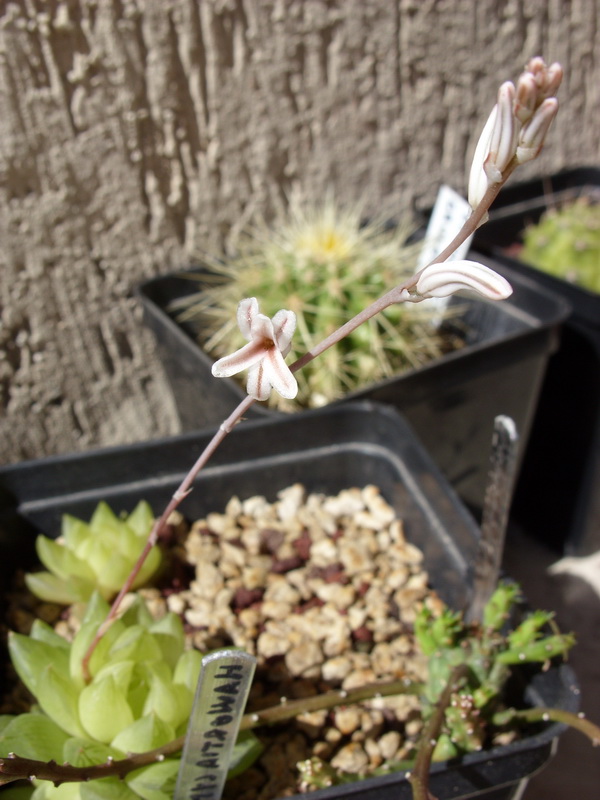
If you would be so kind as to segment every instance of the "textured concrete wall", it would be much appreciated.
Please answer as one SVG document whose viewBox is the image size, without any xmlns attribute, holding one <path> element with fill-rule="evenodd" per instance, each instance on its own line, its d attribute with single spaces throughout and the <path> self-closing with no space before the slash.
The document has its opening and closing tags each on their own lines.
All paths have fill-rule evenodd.
<svg viewBox="0 0 600 800">
<path fill-rule="evenodd" d="M 516 76 L 531 54 L 563 62 L 566 72 L 561 111 L 546 153 L 521 176 L 597 160 L 600 123 L 600 10 L 595 0 L 94 0 L 27 0 L 0 3 L 0 442 L 4 462 L 173 433 L 178 425 L 169 392 L 154 356 L 152 338 L 143 328 L 130 288 L 143 278 L 185 263 L 193 249 L 223 243 L 257 210 L 268 214 L 294 187 L 311 196 L 333 185 L 339 197 L 394 214 L 416 203 L 430 203 L 441 180 L 464 190 L 465 159 L 492 104 L 499 82 Z"/>
</svg>

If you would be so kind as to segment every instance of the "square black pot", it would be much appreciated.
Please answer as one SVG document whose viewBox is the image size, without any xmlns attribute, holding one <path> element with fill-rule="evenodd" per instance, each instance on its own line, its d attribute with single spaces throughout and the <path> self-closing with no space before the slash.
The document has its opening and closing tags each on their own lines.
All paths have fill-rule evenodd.
<svg viewBox="0 0 600 800">
<path fill-rule="evenodd" d="M 596 198 L 600 203 L 600 169 L 582 167 L 543 178 L 509 186 L 501 192 L 490 214 L 490 221 L 476 233 L 475 246 L 540 287 L 540 291 L 549 289 L 568 301 L 572 311 L 564 323 L 560 346 L 549 362 L 513 507 L 514 517 L 531 533 L 541 536 L 557 550 L 580 555 L 591 554 L 600 548 L 600 295 L 549 274 L 505 254 L 515 244 L 520 244 L 525 227 L 536 222 L 547 209 L 580 197 Z"/>
<path fill-rule="evenodd" d="M 343 488 L 376 484 L 404 522 L 407 538 L 422 549 L 432 585 L 449 605 L 463 609 L 470 596 L 470 567 L 478 536 L 478 527 L 402 418 L 393 409 L 367 402 L 346 404 L 300 415 L 247 421 L 230 434 L 201 475 L 180 510 L 191 519 L 222 508 L 233 493 L 242 498 L 261 493 L 274 500 L 277 491 L 299 480 L 310 491 L 337 492 Z M 143 498 L 159 513 L 213 432 L 198 432 L 158 441 L 21 463 L 0 470 L 0 577 L 4 586 L 15 567 L 32 563 L 33 543 L 37 531 L 56 537 L 63 512 L 88 519 L 98 500 L 105 500 L 117 511 L 129 511 Z M 503 747 L 469 755 L 455 763 L 438 763 L 432 769 L 431 790 L 438 798 L 474 797 L 496 800 L 510 798 L 515 786 L 547 761 L 563 725 L 549 724 L 533 735 Z M 412 795 L 404 772 L 311 793 L 313 800 L 408 800 Z M 564 665 L 537 674 L 524 691 L 528 703 L 577 710 L 578 690 L 572 671 Z"/>
<path fill-rule="evenodd" d="M 465 503 L 477 512 L 483 504 L 494 418 L 500 414 L 511 416 L 518 427 L 522 451 L 527 440 L 548 358 L 557 346 L 560 327 L 569 310 L 566 304 L 549 292 L 541 292 L 527 279 L 501 268 L 513 285 L 514 293 L 506 302 L 492 303 L 470 297 L 454 297 L 450 302 L 464 306 L 463 320 L 468 332 L 464 347 L 426 365 L 349 394 L 337 403 L 366 399 L 393 405 L 404 414 L 425 446 Z M 171 385 L 183 429 L 192 430 L 207 425 L 219 424 L 245 396 L 243 389 L 232 379 L 214 379 L 211 373 L 212 359 L 198 346 L 198 328 L 193 324 L 179 322 L 172 304 L 199 290 L 204 271 L 200 268 L 192 271 L 174 273 L 149 280 L 135 290 L 143 306 L 145 322 L 155 334 L 158 352 Z M 256 416 L 277 414 L 260 404 L 255 404 L 250 413 Z"/>
</svg>

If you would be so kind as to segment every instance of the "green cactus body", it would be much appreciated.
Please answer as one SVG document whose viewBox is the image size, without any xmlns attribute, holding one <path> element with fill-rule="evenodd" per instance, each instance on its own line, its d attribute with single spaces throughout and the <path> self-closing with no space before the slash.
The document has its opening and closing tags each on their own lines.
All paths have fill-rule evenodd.
<svg viewBox="0 0 600 800">
<path fill-rule="evenodd" d="M 532 225 L 525 230 L 523 238 L 524 242 L 521 258 L 554 276 L 574 283 L 593 292 L 600 293 L 600 204 L 583 198 L 557 209 L 551 209 L 543 215 L 537 225 Z"/>
<path fill-rule="evenodd" d="M 235 323 L 237 305 L 243 297 L 257 297 L 262 312 L 270 317 L 283 308 L 293 311 L 297 318 L 297 327 L 288 362 L 292 362 L 414 271 L 418 248 L 407 243 L 408 228 L 391 229 L 377 222 L 362 226 L 359 210 L 341 211 L 330 198 L 322 204 L 309 209 L 293 202 L 288 213 L 269 227 L 264 224 L 243 234 L 237 244 L 237 253 L 225 263 L 216 259 L 202 259 L 222 277 L 192 299 L 180 318 L 198 320 L 202 327 L 202 347 L 215 358 L 222 357 L 243 345 L 244 341 Z M 439 320 L 445 314 L 435 302 L 427 301 L 418 305 L 392 306 L 347 336 L 344 340 L 298 372 L 299 392 L 295 401 L 284 400 L 274 392 L 269 403 L 283 410 L 323 405 L 347 393 L 440 356 L 448 346 L 448 339 L 439 332 Z"/>
</svg>

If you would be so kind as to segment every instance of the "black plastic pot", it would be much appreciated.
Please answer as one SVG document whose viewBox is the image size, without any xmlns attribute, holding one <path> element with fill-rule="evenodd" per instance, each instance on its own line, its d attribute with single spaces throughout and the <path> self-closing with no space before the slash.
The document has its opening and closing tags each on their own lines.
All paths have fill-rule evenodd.
<svg viewBox="0 0 600 800">
<path fill-rule="evenodd" d="M 537 291 L 532 282 L 505 270 L 514 287 L 514 295 L 507 301 L 495 304 L 468 297 L 452 298 L 465 308 L 462 318 L 467 330 L 465 346 L 419 369 L 411 370 L 348 395 L 342 401 L 368 399 L 389 404 L 400 409 L 464 502 L 477 512 L 483 502 L 493 421 L 498 414 L 507 414 L 515 420 L 523 448 L 527 439 L 548 358 L 557 346 L 559 329 L 569 307 L 550 293 Z M 199 269 L 154 278 L 138 287 L 137 294 L 143 305 L 145 322 L 155 334 L 159 354 L 173 391 L 183 429 L 189 430 L 221 422 L 244 396 L 244 390 L 232 379 L 214 379 L 210 371 L 213 361 L 197 344 L 198 331 L 192 323 L 179 323 L 172 303 L 200 290 L 198 279 L 205 273 Z M 250 412 L 255 415 L 276 414 L 257 403 Z"/>
<path fill-rule="evenodd" d="M 600 295 L 548 274 L 505 253 L 521 242 L 524 228 L 538 221 L 545 210 L 582 196 L 600 198 L 600 168 L 577 168 L 545 178 L 511 186 L 501 192 L 490 214 L 490 221 L 477 232 L 475 246 L 538 285 L 542 291 L 548 289 L 568 300 L 572 310 L 563 327 L 560 348 L 550 360 L 513 505 L 513 515 L 528 530 L 541 536 L 559 550 L 586 556 L 600 548 Z"/>
<path fill-rule="evenodd" d="M 277 491 L 299 480 L 309 489 L 332 493 L 348 487 L 376 483 L 404 522 L 407 537 L 423 550 L 431 582 L 446 602 L 460 609 L 469 600 L 470 564 L 479 531 L 474 522 L 401 417 L 391 409 L 367 402 L 333 407 L 295 417 L 249 421 L 238 427 L 227 439 L 198 480 L 191 495 L 182 503 L 182 511 L 191 518 L 222 509 L 232 493 L 242 498 L 259 493 L 274 499 Z M 63 512 L 86 518 L 101 498 L 115 509 L 129 511 L 143 497 L 159 512 L 210 437 L 201 431 L 159 441 L 19 464 L 0 470 L 0 563 L 3 580 L 30 555 L 36 530 L 55 537 Z M 492 800 L 511 798 L 514 787 L 549 760 L 555 739 L 565 727 L 552 723 L 516 743 L 468 756 L 458 762 L 434 765 L 430 789 L 439 798 L 477 797 Z M 529 703 L 577 710 L 578 691 L 572 671 L 564 665 L 536 675 L 524 692 Z M 354 798 L 358 800 L 406 800 L 412 795 L 404 773 L 400 773 L 312 793 L 315 800 Z"/>
</svg>

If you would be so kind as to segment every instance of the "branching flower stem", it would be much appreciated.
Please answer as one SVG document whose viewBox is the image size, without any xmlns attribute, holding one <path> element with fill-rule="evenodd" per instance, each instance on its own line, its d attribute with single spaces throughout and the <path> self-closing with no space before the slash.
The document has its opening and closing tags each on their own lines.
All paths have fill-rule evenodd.
<svg viewBox="0 0 600 800">
<path fill-rule="evenodd" d="M 0 785 L 15 780 L 31 778 L 50 781 L 57 785 L 64 782 L 78 782 L 113 776 L 124 778 L 129 772 L 163 760 L 178 753 L 183 747 L 186 736 L 182 736 L 158 748 L 139 754 L 129 754 L 125 759 L 111 760 L 99 765 L 77 767 L 67 764 L 60 765 L 54 761 L 46 762 L 23 758 L 13 754 L 0 759 Z M 423 689 L 423 684 L 404 678 L 377 684 L 371 684 L 347 690 L 338 690 L 295 700 L 283 700 L 277 705 L 252 713 L 246 713 L 241 722 L 240 731 L 280 723 L 306 712 L 333 708 L 379 698 L 405 694 L 418 695 Z"/>
<path fill-rule="evenodd" d="M 450 703 L 453 694 L 468 675 L 468 665 L 462 664 L 454 668 L 430 718 L 427 723 L 421 735 L 421 741 L 418 747 L 416 760 L 408 779 L 411 784 L 413 792 L 413 800 L 430 800 L 429 785 L 429 772 L 433 753 L 443 726 L 446 710 Z"/>
<path fill-rule="evenodd" d="M 13 754 L 0 759 L 0 785 L 16 780 L 35 778 L 50 781 L 56 785 L 65 782 L 78 782 L 113 776 L 124 778 L 129 772 L 161 761 L 180 752 L 186 738 L 182 736 L 156 749 L 138 754 L 130 754 L 124 759 L 108 761 L 102 764 L 80 767 L 22 758 Z M 244 714 L 240 729 L 247 730 L 283 722 L 305 712 L 331 708 L 377 698 L 406 694 L 420 694 L 423 684 L 408 681 L 404 678 L 386 683 L 368 685 L 347 691 L 336 691 L 292 701 L 286 701 L 258 712 Z M 443 716 L 452 694 L 461 678 L 463 667 L 458 666 L 423 734 L 423 742 L 409 778 L 415 793 L 415 800 L 428 800 L 427 779 L 431 758 L 443 720 Z M 580 715 L 560 709 L 537 707 L 521 710 L 509 709 L 497 715 L 493 720 L 494 724 L 503 725 L 515 720 L 529 723 L 542 722 L 557 722 L 569 725 L 588 737 L 593 745 L 600 746 L 600 727 Z"/>
<path fill-rule="evenodd" d="M 99 628 L 82 661 L 82 671 L 87 684 L 91 679 L 89 665 L 92 655 L 101 639 L 117 616 L 124 597 L 130 590 L 149 552 L 166 529 L 170 515 L 190 492 L 197 476 L 223 440 L 240 421 L 256 400 L 247 395 L 223 422 L 178 488 L 161 516 L 156 520 L 142 553 L 112 605 L 107 617 Z M 383 295 L 290 365 L 291 372 L 297 371 L 373 317 L 393 304 L 403 302 L 407 291 L 413 289 L 425 267 L 417 273 Z M 514 158 L 503 172 L 501 181 L 490 186 L 475 209 L 450 244 L 434 259 L 427 266 L 443 262 L 473 233 L 485 219 L 488 211 L 497 194 L 517 165 Z"/>
</svg>

